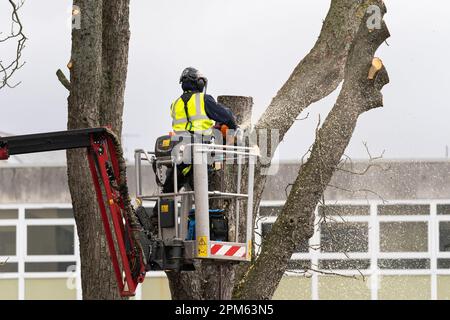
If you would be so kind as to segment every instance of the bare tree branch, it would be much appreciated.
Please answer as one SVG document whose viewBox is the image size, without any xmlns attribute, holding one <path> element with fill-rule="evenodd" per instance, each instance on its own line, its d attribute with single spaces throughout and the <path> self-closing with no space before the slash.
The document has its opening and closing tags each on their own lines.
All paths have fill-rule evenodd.
<svg viewBox="0 0 450 320">
<path fill-rule="evenodd" d="M 255 170 L 254 211 L 254 218 L 256 216 L 267 179 L 266 171 L 270 166 L 271 160 L 279 144 L 302 112 L 312 104 L 324 98 L 337 89 L 344 77 L 344 69 L 350 47 L 357 32 L 365 11 L 369 5 L 374 4 L 376 0 L 332 0 L 330 9 L 325 19 L 318 39 L 311 51 L 302 59 L 286 82 L 273 99 L 255 126 L 256 134 L 261 130 L 267 130 L 269 136 L 276 130 L 279 135 L 278 142 L 268 139 L 267 154 L 256 166 Z"/>
<path fill-rule="evenodd" d="M 362 176 L 366 174 L 370 169 L 376 167 L 385 172 L 389 170 L 391 166 L 384 166 L 376 162 L 379 160 L 383 160 L 385 151 L 383 151 L 379 156 L 373 157 L 370 152 L 368 147 L 367 142 L 363 142 L 367 153 L 369 157 L 367 166 L 361 171 L 355 171 L 352 169 L 354 164 L 351 158 L 344 154 L 345 158 L 344 157 L 335 169 L 339 171 L 353 175 L 357 175 Z M 346 168 L 350 165 L 350 169 Z"/>
<path fill-rule="evenodd" d="M 62 71 L 61 69 L 58 69 L 56 73 L 56 75 L 61 84 L 69 91 L 71 90 L 71 86 L 70 82 L 66 77 Z"/>
<path fill-rule="evenodd" d="M 23 26 L 18 13 L 20 9 L 24 4 L 24 0 L 17 0 L 17 3 L 13 0 L 7 0 L 11 6 L 12 13 L 11 14 L 11 30 L 9 35 L 3 38 L 0 38 L 0 43 L 5 44 L 11 40 L 17 41 L 15 56 L 11 62 L 5 62 L 2 60 L 0 60 L 0 89 L 5 87 L 14 88 L 18 86 L 22 82 L 18 82 L 14 84 L 11 84 L 10 81 L 13 76 L 18 70 L 22 68 L 25 62 L 21 62 L 22 52 L 25 47 L 25 43 L 27 39 L 23 31 Z M 0 37 L 2 34 L 0 31 Z"/>
<path fill-rule="evenodd" d="M 6 260 L 1 262 L 0 263 L 0 267 L 6 265 L 7 261 L 8 263 L 9 258 L 6 258 Z"/>
<path fill-rule="evenodd" d="M 344 83 L 336 103 L 328 115 L 324 123 L 318 131 L 315 143 L 308 160 L 301 168 L 284 207 L 262 247 L 260 255 L 245 274 L 235 291 L 235 297 L 243 299 L 270 299 L 287 268 L 290 259 L 296 248 L 297 244 L 311 237 L 314 232 L 314 211 L 326 188 L 350 141 L 360 115 L 370 110 L 383 106 L 383 98 L 380 90 L 390 81 L 386 70 L 382 64 L 372 79 L 368 78 L 369 69 L 374 65 L 374 54 L 380 46 L 390 36 L 386 23 L 382 21 L 380 29 L 370 29 L 366 23 L 371 15 L 367 11 L 363 16 L 357 33 L 349 51 L 344 73 Z M 381 9 L 383 16 L 386 12 L 386 8 L 382 0 L 374 1 Z"/>
</svg>

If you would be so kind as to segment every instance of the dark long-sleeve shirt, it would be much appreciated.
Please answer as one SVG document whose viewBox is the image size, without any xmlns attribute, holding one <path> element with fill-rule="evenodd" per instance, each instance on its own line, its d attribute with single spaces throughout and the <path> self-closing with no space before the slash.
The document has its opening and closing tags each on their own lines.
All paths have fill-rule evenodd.
<svg viewBox="0 0 450 320">
<path fill-rule="evenodd" d="M 234 114 L 232 113 L 230 109 L 216 102 L 214 98 L 210 95 L 205 94 L 205 110 L 208 117 L 209 118 L 217 122 L 227 125 L 231 129 L 236 130 L 237 126 Z"/>
</svg>

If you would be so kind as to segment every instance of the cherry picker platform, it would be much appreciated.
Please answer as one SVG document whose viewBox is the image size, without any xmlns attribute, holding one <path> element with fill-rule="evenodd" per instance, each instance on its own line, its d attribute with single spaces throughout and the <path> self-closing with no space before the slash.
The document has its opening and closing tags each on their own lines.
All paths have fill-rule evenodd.
<svg viewBox="0 0 450 320">
<path fill-rule="evenodd" d="M 189 269 L 194 259 L 210 259 L 218 261 L 250 261 L 253 229 L 253 185 L 255 160 L 258 156 L 257 148 L 209 143 L 180 143 L 172 136 L 163 136 L 157 140 L 155 151 L 136 150 L 135 155 L 136 187 L 136 200 L 141 204 L 146 201 L 156 202 L 158 209 L 156 232 L 152 231 L 151 215 L 141 206 L 135 208 L 131 205 L 126 176 L 126 165 L 118 137 L 109 128 L 90 128 L 84 129 L 7 137 L 0 137 L 0 160 L 7 160 L 10 156 L 33 153 L 72 149 L 85 149 L 98 202 L 100 212 L 112 262 L 121 296 L 133 296 L 139 283 L 144 281 L 146 272 L 152 270 L 170 270 L 177 271 Z M 232 192 L 209 190 L 208 171 L 218 162 L 224 163 L 224 159 L 229 157 L 237 159 L 236 182 L 236 190 Z M 143 160 L 147 162 L 155 169 L 155 173 L 159 175 L 164 167 L 174 170 L 174 192 L 146 195 L 142 193 L 144 183 L 153 183 L 144 180 L 142 165 Z M 193 190 L 187 185 L 178 186 L 177 164 L 188 159 L 193 160 Z M 234 201 L 234 212 L 224 213 L 223 209 L 209 210 L 209 200 L 219 198 Z M 235 238 L 228 241 L 228 219 L 233 215 Z M 240 217 L 242 202 L 246 202 L 246 217 Z M 239 227 L 244 220 L 245 229 L 243 234 Z M 248 180 L 244 185 L 241 181 L 244 175 Z M 247 189 L 241 192 L 243 184 Z M 243 175 L 244 166 L 247 174 Z M 216 155 L 227 156 L 221 158 Z"/>
</svg>

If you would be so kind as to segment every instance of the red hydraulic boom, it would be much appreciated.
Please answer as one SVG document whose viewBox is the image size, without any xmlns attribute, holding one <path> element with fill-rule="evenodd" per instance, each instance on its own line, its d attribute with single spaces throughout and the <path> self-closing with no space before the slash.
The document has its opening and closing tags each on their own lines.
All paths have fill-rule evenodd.
<svg viewBox="0 0 450 320">
<path fill-rule="evenodd" d="M 7 160 L 10 156 L 15 155 L 50 151 L 82 148 L 86 149 L 94 186 L 96 191 L 100 211 L 112 261 L 121 296 L 133 296 L 138 284 L 144 281 L 146 260 L 138 237 L 140 225 L 137 221 L 132 207 L 130 203 L 126 181 L 125 166 L 117 137 L 108 128 L 94 128 L 57 132 L 7 137 L 0 137 L 0 160 Z"/>
</svg>

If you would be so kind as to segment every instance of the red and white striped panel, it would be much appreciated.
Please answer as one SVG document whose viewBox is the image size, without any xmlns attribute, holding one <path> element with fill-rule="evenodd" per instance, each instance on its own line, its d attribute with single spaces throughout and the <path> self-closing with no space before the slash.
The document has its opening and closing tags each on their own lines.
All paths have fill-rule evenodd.
<svg viewBox="0 0 450 320">
<path fill-rule="evenodd" d="M 233 245 L 221 244 L 213 244 L 211 247 L 211 255 L 233 257 L 245 257 L 246 255 L 246 247 L 244 246 Z"/>
</svg>

